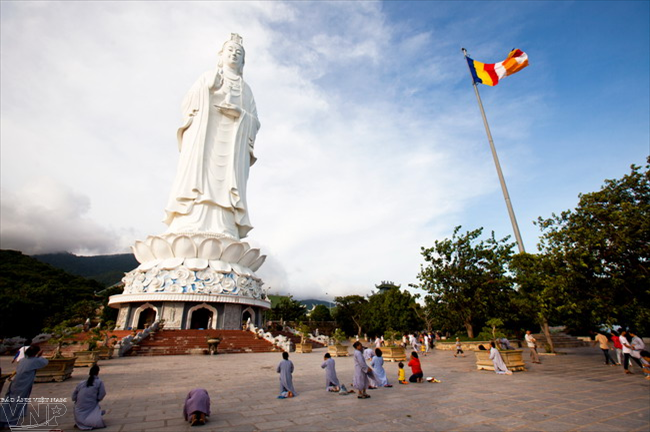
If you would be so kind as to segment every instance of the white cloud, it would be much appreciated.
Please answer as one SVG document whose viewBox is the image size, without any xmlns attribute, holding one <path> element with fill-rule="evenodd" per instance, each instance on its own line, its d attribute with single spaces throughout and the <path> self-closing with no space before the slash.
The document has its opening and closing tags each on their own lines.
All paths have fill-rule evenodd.
<svg viewBox="0 0 650 432">
<path fill-rule="evenodd" d="M 38 178 L 16 191 L 2 190 L 2 199 L 0 209 L 0 217 L 2 221 L 0 228 L 0 244 L 2 249 L 16 249 L 31 254 L 68 251 L 73 250 L 83 254 L 94 254 L 110 252 L 119 247 L 119 238 L 115 233 L 86 216 L 91 205 L 89 198 L 70 189 L 51 178 Z"/>
<path fill-rule="evenodd" d="M 249 184 L 249 202 L 254 226 L 249 241 L 270 256 L 260 273 L 269 286 L 301 298 L 368 293 L 380 280 L 391 279 L 404 286 L 414 281 L 420 264 L 419 248 L 447 234 L 470 200 L 494 191 L 499 186 L 483 179 L 493 175 L 493 167 L 474 150 L 483 133 L 476 113 L 453 91 L 457 79 L 444 65 L 450 62 L 448 53 L 422 60 L 422 49 L 450 43 L 429 31 L 405 33 L 387 20 L 378 3 L 177 2 L 65 3 L 2 3 L 2 245 L 30 251 L 116 252 L 125 250 L 124 237 L 134 241 L 165 230 L 160 220 L 177 164 L 176 135 L 181 97 L 200 73 L 215 66 L 217 51 L 230 32 L 242 33 L 247 52 L 245 78 L 253 88 L 262 124 L 255 149 L 260 161 L 253 167 Z M 34 186 L 31 179 L 48 178 Z M 450 90 L 439 90 L 444 82 Z"/>
</svg>

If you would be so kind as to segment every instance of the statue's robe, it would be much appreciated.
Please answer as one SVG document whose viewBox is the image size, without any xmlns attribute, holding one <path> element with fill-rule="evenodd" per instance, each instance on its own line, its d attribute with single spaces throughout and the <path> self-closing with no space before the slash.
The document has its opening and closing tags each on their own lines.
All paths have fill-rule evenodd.
<svg viewBox="0 0 650 432">
<path fill-rule="evenodd" d="M 182 104 L 183 124 L 177 133 L 180 155 L 177 172 L 166 208 L 164 222 L 169 226 L 168 233 L 208 232 L 225 234 L 240 239 L 245 237 L 252 227 L 249 217 L 246 196 L 246 189 L 250 166 L 256 161 L 253 150 L 255 139 L 260 126 L 253 95 L 249 86 L 242 80 L 230 80 L 218 71 L 210 71 L 205 73 L 196 81 L 187 94 Z M 242 113 L 236 120 L 221 113 L 215 105 L 221 105 L 227 101 L 241 107 Z M 215 92 L 215 79 L 224 82 Z"/>
</svg>

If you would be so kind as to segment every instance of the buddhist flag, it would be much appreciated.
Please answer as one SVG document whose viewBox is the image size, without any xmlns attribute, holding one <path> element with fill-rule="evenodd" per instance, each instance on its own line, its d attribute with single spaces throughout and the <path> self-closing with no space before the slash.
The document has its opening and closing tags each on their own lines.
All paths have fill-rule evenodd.
<svg viewBox="0 0 650 432">
<path fill-rule="evenodd" d="M 466 57 L 473 79 L 475 83 L 480 83 L 491 86 L 496 86 L 502 77 L 511 75 L 528 66 L 528 55 L 519 49 L 513 49 L 504 61 L 493 64 L 485 64 Z"/>
</svg>

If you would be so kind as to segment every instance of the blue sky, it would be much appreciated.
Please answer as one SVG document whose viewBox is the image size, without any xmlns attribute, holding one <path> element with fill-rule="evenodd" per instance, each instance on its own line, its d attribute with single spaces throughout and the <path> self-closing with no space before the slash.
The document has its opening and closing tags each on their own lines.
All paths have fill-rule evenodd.
<svg viewBox="0 0 650 432">
<path fill-rule="evenodd" d="M 2 2 L 0 36 L 1 247 L 39 253 L 64 250 L 85 254 L 126 252 L 133 241 L 164 232 L 162 214 L 177 164 L 175 133 L 180 117 L 180 101 L 194 80 L 216 63 L 216 50 L 232 31 L 242 34 L 247 52 L 245 76 L 255 95 L 262 127 L 255 146 L 259 160 L 250 173 L 249 200 L 254 227 L 247 240 L 270 257 L 258 273 L 275 292 L 290 292 L 300 298 L 369 293 L 375 284 L 387 278 L 405 286 L 414 282 L 422 260 L 418 249 L 450 235 L 457 224 L 467 229 L 482 227 L 500 237 L 513 234 L 461 48 L 465 47 L 476 60 L 488 63 L 501 61 L 513 47 L 527 51 L 531 66 L 491 87 L 479 87 L 527 251 L 535 252 L 539 231 L 532 221 L 576 206 L 579 194 L 598 190 L 606 178 L 621 178 L 632 164 L 642 165 L 650 152 L 650 2 L 488 2 L 435 2 Z"/>
</svg>

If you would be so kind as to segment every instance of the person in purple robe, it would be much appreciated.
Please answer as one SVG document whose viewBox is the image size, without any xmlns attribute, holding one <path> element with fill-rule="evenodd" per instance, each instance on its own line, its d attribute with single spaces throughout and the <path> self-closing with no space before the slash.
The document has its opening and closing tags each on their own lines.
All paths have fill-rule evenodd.
<svg viewBox="0 0 650 432">
<path fill-rule="evenodd" d="M 203 425 L 207 422 L 206 417 L 210 417 L 210 398 L 207 390 L 200 388 L 196 388 L 189 392 L 186 398 L 183 412 L 185 420 L 190 422 L 191 426 Z"/>
<path fill-rule="evenodd" d="M 325 369 L 326 374 L 325 379 L 326 385 L 326 389 L 331 392 L 340 392 L 340 384 L 336 372 L 335 367 L 335 363 L 334 359 L 332 359 L 330 354 L 326 353 L 324 356 L 324 361 L 321 366 L 321 368 Z"/>
<path fill-rule="evenodd" d="M 48 365 L 48 360 L 40 357 L 42 352 L 38 346 L 32 345 L 25 352 L 25 356 L 18 364 L 13 379 L 8 388 L 5 399 L 14 401 L 4 402 L 0 403 L 0 428 L 7 428 L 17 425 L 23 415 L 26 405 L 22 400 L 30 397 L 37 370 Z"/>
<path fill-rule="evenodd" d="M 76 387 L 72 395 L 72 399 L 75 403 L 74 410 L 75 426 L 81 430 L 89 430 L 106 427 L 102 417 L 105 411 L 101 410 L 99 403 L 106 396 L 106 392 L 104 384 L 98 376 L 100 369 L 96 363 L 91 368 L 89 372 L 89 378 L 79 383 Z"/>
<path fill-rule="evenodd" d="M 371 398 L 366 392 L 369 386 L 369 376 L 372 372 L 372 370 L 367 364 L 363 355 L 363 345 L 357 340 L 353 345 L 354 351 L 354 361 L 355 373 L 353 379 L 353 387 L 356 388 L 359 393 L 357 397 L 360 399 Z"/>
<path fill-rule="evenodd" d="M 292 374 L 294 370 L 294 365 L 289 359 L 289 355 L 286 351 L 282 353 L 283 360 L 279 363 L 277 367 L 276 372 L 280 374 L 280 395 L 277 397 L 281 399 L 297 396 L 297 394 L 294 388 L 292 380 Z"/>
</svg>

